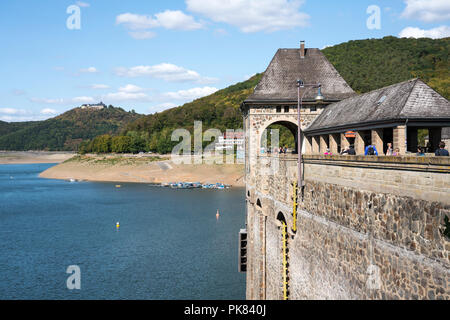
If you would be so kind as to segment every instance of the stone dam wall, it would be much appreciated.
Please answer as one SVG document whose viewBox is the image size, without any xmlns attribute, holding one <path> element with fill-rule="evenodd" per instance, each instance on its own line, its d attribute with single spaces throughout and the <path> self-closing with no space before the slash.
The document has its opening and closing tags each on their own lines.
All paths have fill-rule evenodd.
<svg viewBox="0 0 450 320">
<path fill-rule="evenodd" d="M 303 166 L 305 185 L 297 216 L 297 231 L 293 231 L 293 183 L 297 178 L 297 160 L 294 155 L 259 157 L 253 161 L 247 174 L 247 220 L 248 244 L 247 299 L 284 299 L 283 277 L 282 220 L 287 223 L 288 299 L 449 299 L 450 251 L 450 239 L 444 235 L 446 229 L 445 216 L 450 217 L 450 159 L 429 157 L 304 156 Z"/>
</svg>

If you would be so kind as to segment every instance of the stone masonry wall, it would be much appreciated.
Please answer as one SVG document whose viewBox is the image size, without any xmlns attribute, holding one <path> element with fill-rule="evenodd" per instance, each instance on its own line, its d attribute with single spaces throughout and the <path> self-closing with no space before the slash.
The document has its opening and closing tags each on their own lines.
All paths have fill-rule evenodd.
<svg viewBox="0 0 450 320">
<path fill-rule="evenodd" d="M 265 244 L 265 254 L 259 245 L 257 250 L 249 250 L 250 262 L 258 261 L 266 275 L 247 274 L 247 283 L 249 299 L 282 299 L 281 242 L 280 222 L 276 219 L 279 213 L 283 214 L 290 229 L 289 248 L 289 299 L 449 299 L 450 252 L 450 241 L 444 235 L 444 216 L 450 216 L 450 159 L 436 159 L 376 157 L 336 157 L 310 156 L 304 158 L 304 172 L 306 184 L 297 222 L 297 233 L 292 232 L 292 181 L 296 180 L 297 163 L 295 157 L 279 157 L 276 166 L 273 159 L 260 157 L 247 178 L 248 201 L 247 206 L 249 234 L 255 234 L 254 239 Z M 261 292 L 261 278 L 267 283 Z M 258 199 L 262 206 L 255 209 Z M 260 232 L 256 237 L 255 228 Z"/>
</svg>

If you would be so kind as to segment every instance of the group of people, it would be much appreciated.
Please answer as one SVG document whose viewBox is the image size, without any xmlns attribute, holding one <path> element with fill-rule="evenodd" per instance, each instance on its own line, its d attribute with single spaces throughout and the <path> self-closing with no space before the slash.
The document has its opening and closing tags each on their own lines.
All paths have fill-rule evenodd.
<svg viewBox="0 0 450 320">
<path fill-rule="evenodd" d="M 393 148 L 392 143 L 387 143 L 387 149 L 385 155 L 388 156 L 399 156 L 400 152 L 399 148 Z M 449 152 L 445 148 L 445 144 L 443 141 L 439 143 L 439 148 L 435 152 L 435 156 L 449 156 Z M 378 156 L 379 155 L 378 151 L 374 145 L 370 145 L 365 148 L 365 155 L 374 155 Z M 356 151 L 352 145 L 350 145 L 341 152 L 340 155 L 356 155 Z M 419 156 L 425 156 L 425 149 L 419 146 L 416 155 Z M 325 155 L 333 155 L 328 148 L 324 154 Z"/>
<path fill-rule="evenodd" d="M 400 149 L 398 148 L 393 149 L 395 148 L 393 148 L 392 143 L 388 143 L 387 145 L 387 149 L 385 155 L 388 156 L 399 156 L 400 154 Z"/>
<path fill-rule="evenodd" d="M 282 147 L 280 147 L 278 148 L 274 147 L 273 150 L 273 151 L 269 148 L 267 151 L 267 153 L 280 154 L 287 154 L 288 152 L 288 147 L 286 146 Z M 261 152 L 262 154 L 266 153 L 266 151 L 265 147 L 263 147 L 261 148 Z"/>
</svg>

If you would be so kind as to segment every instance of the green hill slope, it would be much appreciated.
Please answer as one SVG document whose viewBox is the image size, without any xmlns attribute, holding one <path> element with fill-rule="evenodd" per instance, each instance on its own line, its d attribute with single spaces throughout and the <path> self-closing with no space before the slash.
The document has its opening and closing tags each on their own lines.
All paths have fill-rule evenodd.
<svg viewBox="0 0 450 320">
<path fill-rule="evenodd" d="M 418 76 L 434 89 L 448 99 L 450 95 L 450 38 L 432 40 L 427 38 L 413 39 L 390 37 L 380 39 L 375 39 L 352 41 L 327 48 L 322 51 L 352 88 L 359 93 L 363 93 L 407 80 Z"/>
<path fill-rule="evenodd" d="M 0 122 L 0 150 L 47 150 L 51 151 L 62 150 L 77 150 L 78 145 L 84 140 L 88 140 L 103 134 L 117 134 L 129 123 L 143 116 L 132 112 L 127 112 L 120 108 L 110 107 L 98 110 L 75 108 L 59 116 L 43 121 L 12 123 Z"/>
</svg>

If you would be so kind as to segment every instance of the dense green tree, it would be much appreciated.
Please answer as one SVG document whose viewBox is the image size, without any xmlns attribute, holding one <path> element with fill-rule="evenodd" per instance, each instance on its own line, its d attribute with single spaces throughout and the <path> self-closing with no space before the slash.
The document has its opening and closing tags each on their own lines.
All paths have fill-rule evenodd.
<svg viewBox="0 0 450 320">
<path fill-rule="evenodd" d="M 128 136 L 116 136 L 112 138 L 111 147 L 111 152 L 118 153 L 129 153 L 131 152 L 132 144 L 132 138 Z"/>
<path fill-rule="evenodd" d="M 95 138 L 92 142 L 92 152 L 99 153 L 107 153 L 111 152 L 111 148 L 112 138 L 110 135 L 106 134 L 107 135 L 102 135 Z"/>
</svg>

